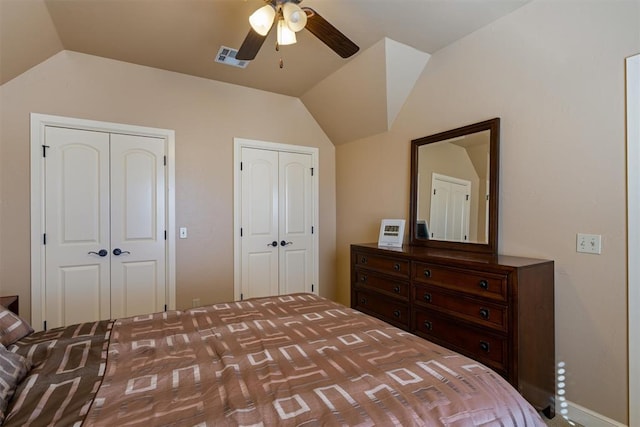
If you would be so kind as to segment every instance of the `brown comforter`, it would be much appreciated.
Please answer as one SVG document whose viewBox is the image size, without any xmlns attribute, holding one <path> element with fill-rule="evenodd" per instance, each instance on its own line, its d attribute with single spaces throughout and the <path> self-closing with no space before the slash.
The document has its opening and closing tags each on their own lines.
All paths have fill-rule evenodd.
<svg viewBox="0 0 640 427">
<path fill-rule="evenodd" d="M 34 367 L 20 384 L 9 406 L 5 426 L 115 426 L 312 425 L 545 426 L 532 407 L 498 375 L 478 363 L 363 314 L 314 295 L 299 294 L 218 305 L 184 312 L 176 311 L 119 320 L 88 323 L 37 333 L 22 339 L 10 349 L 28 358 Z"/>
<path fill-rule="evenodd" d="M 383 322 L 315 295 L 299 294 L 217 305 L 183 312 L 175 311 L 118 320 L 113 327 L 105 376 L 84 423 L 88 426 L 198 426 L 224 425 L 265 426 L 369 425 L 486 426 L 545 426 L 536 412 L 503 378 L 479 363 L 393 327 Z"/>
</svg>

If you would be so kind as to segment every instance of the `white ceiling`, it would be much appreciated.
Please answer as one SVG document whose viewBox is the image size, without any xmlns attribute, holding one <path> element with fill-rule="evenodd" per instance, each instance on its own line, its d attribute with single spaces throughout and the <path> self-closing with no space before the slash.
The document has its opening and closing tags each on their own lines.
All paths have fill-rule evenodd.
<svg viewBox="0 0 640 427">
<path fill-rule="evenodd" d="M 270 34 L 256 58 L 245 70 L 216 63 L 214 59 L 220 46 L 239 48 L 249 29 L 248 16 L 256 9 L 264 4 L 264 0 L 0 0 L 0 75 L 2 84 L 61 50 L 70 50 L 299 97 L 365 50 L 385 37 L 431 54 L 525 4 L 528 0 L 304 0 L 300 6 L 310 6 L 358 45 L 361 51 L 350 59 L 344 60 L 305 30 L 298 34 L 298 44 L 282 47 L 279 53 L 274 50 L 274 30 Z M 284 62 L 284 69 L 278 66 L 280 57 Z"/>
</svg>

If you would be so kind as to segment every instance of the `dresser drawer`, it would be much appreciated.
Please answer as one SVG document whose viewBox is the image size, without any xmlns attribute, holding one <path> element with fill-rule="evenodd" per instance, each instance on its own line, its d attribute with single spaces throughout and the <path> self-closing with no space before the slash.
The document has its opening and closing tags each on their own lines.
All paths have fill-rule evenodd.
<svg viewBox="0 0 640 427">
<path fill-rule="evenodd" d="M 408 304 L 391 298 L 388 298 L 383 295 L 359 290 L 355 290 L 355 301 L 352 301 L 352 308 L 359 310 L 391 323 L 405 328 L 409 328 L 409 311 Z"/>
<path fill-rule="evenodd" d="M 472 329 L 445 316 L 441 316 L 431 311 L 423 310 L 416 310 L 414 318 L 414 331 L 426 338 L 464 354 L 489 366 L 503 374 L 507 373 L 508 349 L 507 338 L 479 330 Z"/>
<path fill-rule="evenodd" d="M 414 302 L 419 305 L 473 322 L 485 327 L 489 327 L 506 333 L 508 329 L 508 307 L 503 304 L 492 303 L 477 299 L 468 297 L 464 297 L 459 294 L 445 291 L 438 287 L 427 285 L 420 285 L 416 284 L 414 287 Z"/>
<path fill-rule="evenodd" d="M 409 283 L 397 280 L 392 280 L 378 275 L 367 270 L 361 270 L 357 269 L 355 272 L 355 282 L 356 286 L 367 288 L 388 293 L 405 299 L 409 299 Z"/>
<path fill-rule="evenodd" d="M 388 274 L 406 277 L 409 278 L 409 261 L 401 259 L 364 253 L 356 252 L 355 255 L 355 266 L 364 268 L 371 269 Z"/>
<path fill-rule="evenodd" d="M 447 267 L 435 264 L 415 262 L 412 275 L 415 281 L 444 287 L 450 289 L 464 292 L 469 294 L 506 302 L 508 298 L 507 276 L 498 274 L 481 272 Z"/>
</svg>

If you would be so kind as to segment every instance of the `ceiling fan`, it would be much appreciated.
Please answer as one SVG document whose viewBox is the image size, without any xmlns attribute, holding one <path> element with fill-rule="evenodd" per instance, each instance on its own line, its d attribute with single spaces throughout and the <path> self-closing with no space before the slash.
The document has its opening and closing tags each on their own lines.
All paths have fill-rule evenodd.
<svg viewBox="0 0 640 427">
<path fill-rule="evenodd" d="M 305 28 L 344 59 L 353 55 L 359 50 L 358 46 L 311 8 L 297 6 L 303 0 L 264 0 L 267 4 L 258 9 L 250 16 L 249 20 L 251 27 L 236 56 L 237 60 L 253 60 L 256 56 L 275 22 L 277 31 L 277 42 L 276 49 L 281 45 L 292 44 L 296 42 L 295 33 Z"/>
</svg>

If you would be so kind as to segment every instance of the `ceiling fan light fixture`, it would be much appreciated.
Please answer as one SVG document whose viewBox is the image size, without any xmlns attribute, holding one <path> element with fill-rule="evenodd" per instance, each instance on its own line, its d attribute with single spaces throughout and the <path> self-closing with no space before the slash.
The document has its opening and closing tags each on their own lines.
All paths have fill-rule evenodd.
<svg viewBox="0 0 640 427">
<path fill-rule="evenodd" d="M 297 40 L 296 39 L 296 35 L 294 31 L 290 30 L 286 23 L 284 19 L 279 19 L 277 25 L 277 43 L 282 46 L 287 45 L 295 44 Z"/>
<path fill-rule="evenodd" d="M 249 18 L 249 22 L 253 30 L 262 36 L 266 36 L 271 28 L 272 27 L 276 12 L 272 6 L 268 4 L 256 10 Z"/>
<path fill-rule="evenodd" d="M 296 4 L 291 2 L 287 2 L 282 7 L 282 12 L 285 22 L 287 26 L 291 31 L 296 32 L 301 31 L 305 27 L 307 20 L 307 16 L 305 12 Z"/>
</svg>

